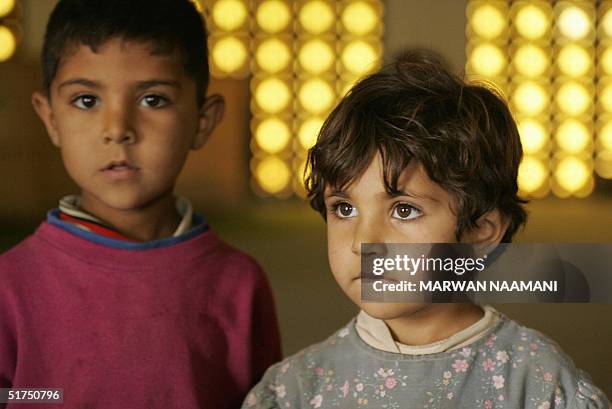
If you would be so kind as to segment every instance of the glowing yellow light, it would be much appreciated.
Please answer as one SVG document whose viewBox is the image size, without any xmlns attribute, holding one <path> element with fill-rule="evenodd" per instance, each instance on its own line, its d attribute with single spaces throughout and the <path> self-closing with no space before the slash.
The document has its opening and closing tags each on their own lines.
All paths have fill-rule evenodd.
<svg viewBox="0 0 612 409">
<path fill-rule="evenodd" d="M 537 39 L 546 34 L 550 24 L 550 18 L 541 8 L 531 4 L 528 4 L 521 8 L 516 15 L 515 20 L 516 29 L 520 35 L 532 40 Z"/>
<path fill-rule="evenodd" d="M 558 64 L 561 72 L 569 76 L 576 77 L 585 75 L 592 65 L 592 59 L 585 48 L 572 44 L 570 44 L 562 48 L 558 56 Z"/>
<path fill-rule="evenodd" d="M 14 53 L 16 49 L 16 40 L 14 35 L 11 30 L 4 26 L 0 26 L 0 62 L 6 61 L 11 58 Z"/>
<path fill-rule="evenodd" d="M 334 93 L 330 85 L 326 82 L 317 78 L 308 80 L 304 83 L 299 91 L 298 96 L 300 102 L 304 108 L 308 111 L 316 114 L 324 112 L 330 108 L 334 101 Z"/>
<path fill-rule="evenodd" d="M 501 73 L 506 64 L 506 59 L 500 48 L 491 44 L 485 43 L 477 46 L 472 52 L 470 56 L 470 62 L 475 71 L 479 74 L 487 76 L 495 76 Z"/>
<path fill-rule="evenodd" d="M 306 159 L 302 159 L 297 165 L 295 174 L 296 178 L 295 178 L 299 184 L 300 188 L 303 189 L 305 185 L 304 186 L 305 179 L 304 181 L 306 175 L 305 172 L 306 166 L 307 164 Z"/>
<path fill-rule="evenodd" d="M 283 42 L 275 38 L 270 38 L 261 43 L 257 48 L 255 55 L 256 62 L 261 68 L 263 70 L 270 73 L 275 73 L 281 71 L 289 65 L 291 58 L 291 53 L 287 45 Z"/>
<path fill-rule="evenodd" d="M 514 59 L 514 63 L 517 70 L 520 74 L 530 77 L 535 77 L 543 74 L 548 67 L 549 63 L 549 59 L 545 52 L 540 47 L 530 44 L 521 47 L 517 50 Z"/>
<path fill-rule="evenodd" d="M 499 9 L 489 4 L 485 4 L 474 11 L 471 18 L 471 25 L 473 30 L 477 35 L 486 39 L 492 39 L 500 35 L 504 29 L 506 24 L 506 19 Z"/>
<path fill-rule="evenodd" d="M 612 112 L 612 84 L 608 84 L 600 93 L 598 97 L 600 103 L 603 109 L 608 112 Z"/>
<path fill-rule="evenodd" d="M 595 165 L 595 169 L 598 175 L 604 178 L 608 179 L 612 179 L 612 151 L 604 151 L 606 152 L 601 152 L 597 155 Z"/>
<path fill-rule="evenodd" d="M 315 74 L 319 74 L 330 69 L 334 61 L 334 53 L 329 45 L 323 41 L 316 39 L 309 41 L 303 45 L 299 52 L 298 58 L 301 66 L 310 73 Z"/>
<path fill-rule="evenodd" d="M 585 11 L 580 8 L 575 6 L 571 6 L 562 11 L 558 18 L 558 26 L 561 33 L 565 36 L 573 40 L 583 39 L 589 32 L 591 28 L 591 20 Z"/>
<path fill-rule="evenodd" d="M 342 15 L 342 21 L 345 28 L 351 33 L 357 35 L 364 35 L 369 33 L 375 29 L 378 19 L 375 11 L 370 4 L 363 1 L 357 1 L 347 6 Z"/>
<path fill-rule="evenodd" d="M 516 88 L 512 97 L 514 104 L 518 110 L 522 113 L 532 116 L 540 114 L 546 107 L 548 105 L 549 99 L 545 89 L 539 84 L 532 82 L 524 82 Z"/>
<path fill-rule="evenodd" d="M 607 75 L 612 75 L 612 48 L 607 48 L 602 54 L 600 58 L 600 63 L 603 70 Z"/>
<path fill-rule="evenodd" d="M 573 82 L 568 82 L 560 87 L 557 93 L 556 99 L 559 109 L 563 112 L 570 115 L 575 116 L 583 114 L 588 109 L 591 102 L 591 98 L 589 93 L 583 85 Z"/>
<path fill-rule="evenodd" d="M 219 0 L 214 5 L 212 11 L 212 17 L 215 24 L 223 30 L 230 31 L 234 30 L 241 26 L 245 22 L 248 12 L 243 2 L 236 0 Z"/>
<path fill-rule="evenodd" d="M 583 123 L 574 119 L 567 119 L 559 125 L 556 134 L 556 140 L 559 147 L 565 151 L 572 153 L 578 153 L 586 148 L 591 138 L 589 131 Z"/>
<path fill-rule="evenodd" d="M 316 143 L 319 132 L 323 123 L 323 119 L 314 117 L 305 121 L 300 127 L 298 133 L 298 139 L 301 145 L 305 149 L 309 149 Z"/>
<path fill-rule="evenodd" d="M 277 78 L 268 78 L 260 83 L 255 90 L 255 99 L 259 107 L 265 111 L 271 113 L 277 113 L 281 111 L 290 103 L 291 93 L 288 87 L 284 82 Z"/>
<path fill-rule="evenodd" d="M 290 181 L 291 173 L 287 164 L 278 158 L 271 156 L 263 160 L 256 166 L 255 173 L 257 180 L 262 189 L 269 193 L 277 193 L 286 188 Z"/>
<path fill-rule="evenodd" d="M 602 127 L 600 131 L 598 136 L 598 140 L 600 144 L 603 149 L 608 151 L 612 151 L 612 120 Z"/>
<path fill-rule="evenodd" d="M 522 161 L 519 167 L 517 180 L 520 190 L 527 193 L 531 193 L 540 189 L 548 179 L 548 171 L 545 165 L 540 160 L 530 157 L 525 157 Z"/>
<path fill-rule="evenodd" d="M 15 4 L 15 0 L 0 0 L 0 17 L 2 17 L 8 15 L 13 9 Z"/>
<path fill-rule="evenodd" d="M 283 150 L 289 142 L 291 138 L 290 130 L 286 123 L 276 118 L 268 118 L 261 122 L 257 127 L 255 133 L 255 139 L 257 143 L 265 152 L 274 154 Z"/>
<path fill-rule="evenodd" d="M 584 188 L 587 184 L 591 175 L 590 170 L 584 162 L 574 157 L 566 157 L 560 161 L 555 170 L 554 176 L 558 184 L 567 191 L 572 193 Z"/>
<path fill-rule="evenodd" d="M 372 46 L 364 41 L 358 40 L 359 41 L 354 41 L 348 44 L 344 49 L 341 57 L 344 67 L 350 71 L 357 74 L 364 74 L 372 70 L 375 66 L 376 61 L 378 57 L 376 52 Z"/>
<path fill-rule="evenodd" d="M 279 0 L 267 0 L 260 4 L 257 10 L 256 17 L 257 24 L 265 31 L 269 33 L 277 33 L 287 27 L 291 19 L 291 13 L 286 3 Z"/>
<path fill-rule="evenodd" d="M 334 22 L 335 17 L 334 13 L 328 4 L 319 0 L 315 0 L 307 3 L 302 7 L 299 13 L 299 22 L 305 30 L 313 34 L 319 34 L 329 29 Z"/>
<path fill-rule="evenodd" d="M 545 145 L 548 139 L 546 131 L 543 125 L 538 121 L 531 119 L 526 119 L 519 121 L 518 126 L 522 146 L 525 153 L 534 153 L 540 151 Z"/>
<path fill-rule="evenodd" d="M 604 32 L 608 37 L 612 37 L 612 9 L 609 9 L 605 14 L 601 20 L 600 25 L 602 28 Z"/>
<path fill-rule="evenodd" d="M 245 64 L 248 54 L 245 44 L 235 37 L 226 37 L 217 42 L 214 46 L 212 52 L 212 58 L 215 65 L 220 70 L 227 73 L 232 73 L 241 68 Z"/>
</svg>

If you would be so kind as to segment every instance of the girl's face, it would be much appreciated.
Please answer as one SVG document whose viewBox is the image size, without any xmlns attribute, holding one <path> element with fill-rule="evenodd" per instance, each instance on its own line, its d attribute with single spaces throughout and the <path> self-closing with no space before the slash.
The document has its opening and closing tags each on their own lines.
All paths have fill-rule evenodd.
<svg viewBox="0 0 612 409">
<path fill-rule="evenodd" d="M 457 220 L 451 209 L 451 197 L 447 192 L 428 177 L 421 164 L 412 161 L 399 177 L 397 189 L 401 192 L 398 196 L 392 196 L 385 190 L 381 157 L 377 154 L 365 171 L 344 190 L 338 191 L 328 186 L 325 192 L 325 202 L 327 210 L 328 255 L 332 272 L 337 282 L 350 299 L 372 316 L 382 319 L 391 319 L 405 317 L 423 308 L 424 304 L 392 303 L 361 303 L 361 259 L 361 243 L 449 243 L 456 242 L 455 231 Z"/>
</svg>

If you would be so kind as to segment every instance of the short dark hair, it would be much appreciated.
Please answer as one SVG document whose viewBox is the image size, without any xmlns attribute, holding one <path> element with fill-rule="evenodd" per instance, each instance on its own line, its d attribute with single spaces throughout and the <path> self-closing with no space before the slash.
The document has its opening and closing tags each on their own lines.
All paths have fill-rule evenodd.
<svg viewBox="0 0 612 409">
<path fill-rule="evenodd" d="M 517 229 L 526 222 L 527 215 L 522 206 L 526 201 L 518 197 L 517 174 L 522 155 L 522 149 L 516 125 L 506 104 L 493 90 L 481 85 L 470 84 L 453 74 L 438 54 L 425 50 L 410 50 L 401 55 L 392 63 L 356 84 L 324 122 L 317 141 L 308 154 L 306 186 L 311 206 L 325 217 L 324 193 L 326 186 L 343 189 L 367 168 L 375 154 L 380 153 L 383 163 L 385 188 L 390 193 L 398 193 L 397 180 L 412 159 L 420 162 L 431 179 L 455 198 L 457 221 L 455 234 L 458 240 L 465 229 L 475 227 L 479 217 L 496 208 L 509 224 L 502 241 L 509 243 Z"/>
<path fill-rule="evenodd" d="M 89 46 L 95 53 L 97 48 L 107 41 L 114 38 L 150 42 L 153 46 L 153 52 L 159 54 L 168 54 L 176 50 L 180 52 L 186 72 L 195 79 L 198 104 L 203 104 L 209 79 L 206 32 L 204 20 L 191 0 L 61 0 L 52 12 L 47 26 L 42 54 L 42 70 L 44 91 L 50 96 L 50 87 L 63 57 L 69 53 L 71 47 L 82 45 Z"/>
</svg>

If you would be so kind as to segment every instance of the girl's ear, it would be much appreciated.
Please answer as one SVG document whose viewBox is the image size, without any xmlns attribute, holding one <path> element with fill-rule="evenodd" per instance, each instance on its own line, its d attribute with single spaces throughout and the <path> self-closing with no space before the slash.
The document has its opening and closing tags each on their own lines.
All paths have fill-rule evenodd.
<svg viewBox="0 0 612 409">
<path fill-rule="evenodd" d="M 52 142 L 55 146 L 60 147 L 61 143 L 50 102 L 48 97 L 39 92 L 34 92 L 32 96 L 32 102 L 34 109 L 39 117 L 42 121 Z"/>
<path fill-rule="evenodd" d="M 196 150 L 202 147 L 207 141 L 215 128 L 224 116 L 225 103 L 224 98 L 218 94 L 214 94 L 207 97 L 199 111 L 198 128 L 195 135 L 192 146 L 192 149 Z"/>
<path fill-rule="evenodd" d="M 476 224 L 476 227 L 464 232 L 461 237 L 461 241 L 467 243 L 471 243 L 485 249 L 493 249 L 500 243 L 504 236 L 509 225 L 509 220 L 502 216 L 500 212 L 496 209 L 488 212 L 479 218 Z"/>
</svg>

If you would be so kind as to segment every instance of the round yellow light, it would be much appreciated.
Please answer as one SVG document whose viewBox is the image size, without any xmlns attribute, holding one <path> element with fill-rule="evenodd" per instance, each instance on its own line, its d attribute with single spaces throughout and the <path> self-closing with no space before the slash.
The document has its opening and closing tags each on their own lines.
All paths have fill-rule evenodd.
<svg viewBox="0 0 612 409">
<path fill-rule="evenodd" d="M 571 193 L 578 191 L 586 186 L 589 180 L 591 173 L 584 161 L 571 156 L 563 159 L 559 162 L 554 172 L 554 176 L 558 184 L 567 191 Z"/>
<path fill-rule="evenodd" d="M 612 113 L 612 83 L 606 86 L 602 91 L 601 89 L 599 96 L 598 95 L 599 102 L 602 108 L 608 113 Z"/>
<path fill-rule="evenodd" d="M 263 190 L 269 193 L 277 193 L 286 188 L 290 181 L 291 173 L 287 164 L 278 158 L 271 156 L 261 161 L 256 167 L 255 174 L 257 181 Z"/>
<path fill-rule="evenodd" d="M 279 0 L 268 0 L 261 3 L 258 8 L 256 14 L 256 21 L 260 28 L 265 31 L 272 34 L 277 33 L 285 29 L 291 21 L 291 13 L 286 3 Z"/>
<path fill-rule="evenodd" d="M 612 120 L 605 125 L 601 129 L 598 136 L 598 140 L 600 145 L 603 150 L 612 151 Z"/>
<path fill-rule="evenodd" d="M 513 103 L 519 112 L 530 116 L 534 116 L 540 114 L 545 109 L 549 102 L 549 98 L 545 89 L 539 84 L 532 82 L 524 82 L 516 88 L 512 96 Z"/>
<path fill-rule="evenodd" d="M 298 95 L 299 100 L 303 107 L 309 112 L 317 114 L 321 113 L 329 109 L 334 102 L 334 93 L 330 85 L 326 82 L 318 78 L 314 78 L 305 82 L 300 89 Z"/>
<path fill-rule="evenodd" d="M 248 55 L 246 45 L 236 37 L 230 36 L 220 40 L 213 46 L 212 55 L 212 59 L 216 67 L 220 70 L 226 73 L 233 73 L 240 69 L 246 62 Z"/>
<path fill-rule="evenodd" d="M 601 55 L 600 59 L 600 63 L 601 67 L 606 75 L 612 75 L 612 48 L 607 48 Z"/>
<path fill-rule="evenodd" d="M 268 118 L 261 122 L 257 127 L 255 133 L 255 139 L 259 147 L 266 152 L 273 154 L 282 151 L 288 144 L 291 138 L 290 129 L 286 123 L 277 118 Z"/>
<path fill-rule="evenodd" d="M 298 57 L 300 65 L 308 72 L 314 74 L 319 74 L 328 70 L 331 68 L 334 61 L 334 53 L 330 46 L 326 42 L 316 39 L 309 41 L 302 46 L 299 52 Z"/>
<path fill-rule="evenodd" d="M 486 39 L 492 39 L 500 35 L 504 29 L 506 24 L 506 19 L 499 9 L 489 4 L 484 4 L 474 11 L 471 17 L 471 25 L 473 30 L 477 35 Z"/>
<path fill-rule="evenodd" d="M 520 9 L 516 15 L 515 20 L 516 29 L 520 35 L 528 39 L 533 40 L 540 38 L 545 35 L 549 28 L 550 22 L 550 17 L 541 8 L 531 4 L 527 4 Z"/>
<path fill-rule="evenodd" d="M 299 12 L 298 18 L 300 23 L 305 30 L 313 34 L 319 34 L 329 29 L 332 25 L 334 23 L 335 17 L 334 13 L 329 4 L 323 1 L 317 0 L 306 2 Z"/>
<path fill-rule="evenodd" d="M 375 66 L 378 56 L 376 52 L 372 46 L 364 41 L 358 40 L 350 43 L 343 50 L 341 58 L 344 67 L 351 72 L 360 75 L 366 74 L 371 71 Z"/>
<path fill-rule="evenodd" d="M 584 38 L 590 31 L 592 23 L 591 19 L 583 9 L 575 6 L 571 6 L 564 9 L 559 15 L 557 24 L 561 33 L 570 39 L 577 40 Z"/>
<path fill-rule="evenodd" d="M 603 178 L 612 179 L 612 151 L 599 152 L 596 158 L 595 167 L 597 174 Z"/>
<path fill-rule="evenodd" d="M 316 117 L 306 119 L 300 127 L 298 133 L 298 139 L 301 145 L 305 149 L 309 149 L 316 143 L 319 132 L 323 124 L 323 119 Z"/>
<path fill-rule="evenodd" d="M 539 121 L 531 119 L 526 119 L 519 121 L 518 128 L 523 149 L 527 154 L 539 152 L 544 147 L 548 139 L 548 136 L 544 127 Z"/>
<path fill-rule="evenodd" d="M 549 66 L 549 58 L 543 50 L 539 47 L 534 45 L 528 44 L 529 45 L 521 46 L 516 52 L 514 58 L 514 62 L 517 72 L 525 76 L 535 77 L 543 74 Z"/>
<path fill-rule="evenodd" d="M 256 88 L 255 93 L 255 99 L 259 107 L 266 112 L 271 113 L 277 113 L 283 110 L 289 104 L 291 97 L 291 93 L 288 86 L 284 82 L 277 78 L 268 78 L 260 83 Z"/>
<path fill-rule="evenodd" d="M 556 133 L 556 139 L 557 143 L 561 149 L 570 153 L 578 153 L 586 148 L 591 137 L 588 128 L 582 123 L 574 119 L 567 119 L 560 124 Z"/>
<path fill-rule="evenodd" d="M 16 49 L 16 39 L 14 35 L 11 30 L 4 26 L 0 26 L 0 62 L 6 61 L 12 57 Z"/>
<path fill-rule="evenodd" d="M 255 58 L 257 63 L 261 69 L 269 73 L 276 73 L 282 70 L 288 66 L 291 60 L 291 53 L 287 45 L 283 42 L 275 38 L 271 38 L 262 42 L 257 48 L 255 54 Z"/>
<path fill-rule="evenodd" d="M 527 156 L 522 161 L 519 167 L 517 180 L 520 190 L 527 193 L 533 193 L 541 188 L 547 180 L 548 176 L 548 171 L 545 165 L 539 160 L 535 158 Z"/>
<path fill-rule="evenodd" d="M 237 29 L 245 22 L 248 12 L 244 3 L 238 0 L 219 0 L 214 5 L 212 11 L 212 17 L 215 24 L 224 31 L 231 31 Z"/>
<path fill-rule="evenodd" d="M 0 17 L 3 17 L 11 13 L 15 5 L 15 0 L 0 0 Z"/>
<path fill-rule="evenodd" d="M 570 44 L 563 47 L 559 53 L 557 61 L 561 72 L 569 76 L 578 77 L 585 75 L 592 65 L 592 59 L 587 50 L 574 44 Z"/>
<path fill-rule="evenodd" d="M 577 116 L 583 114 L 588 109 L 591 102 L 590 94 L 584 86 L 575 82 L 569 82 L 562 85 L 557 92 L 556 99 L 559 109 L 564 113 L 573 116 Z"/>
<path fill-rule="evenodd" d="M 474 48 L 470 56 L 470 62 L 476 73 L 487 76 L 495 76 L 501 73 L 506 64 L 506 59 L 500 48 L 488 43 L 483 43 Z"/>
<path fill-rule="evenodd" d="M 600 25 L 603 30 L 603 31 L 608 37 L 612 37 L 612 9 L 608 9 L 601 20 Z"/>
<path fill-rule="evenodd" d="M 347 6 L 342 14 L 342 22 L 347 31 L 355 35 L 364 35 L 370 33 L 375 29 L 378 19 L 376 12 L 371 5 L 363 1 L 357 1 Z"/>
</svg>

